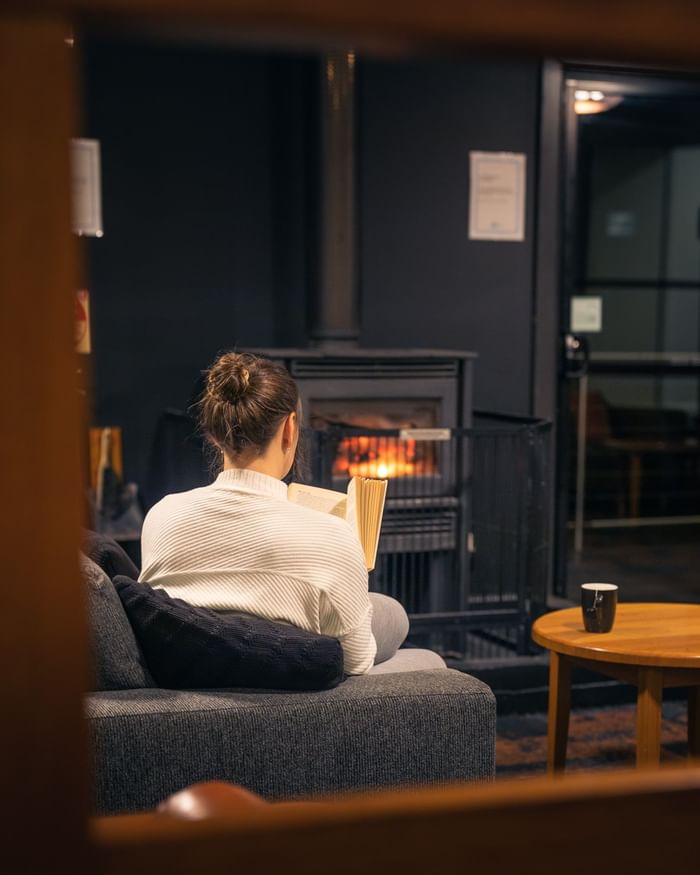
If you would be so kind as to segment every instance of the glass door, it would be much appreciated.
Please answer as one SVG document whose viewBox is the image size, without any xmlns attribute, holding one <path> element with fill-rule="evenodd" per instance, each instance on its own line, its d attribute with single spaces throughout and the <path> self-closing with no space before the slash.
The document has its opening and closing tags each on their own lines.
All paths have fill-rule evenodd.
<svg viewBox="0 0 700 875">
<path fill-rule="evenodd" d="M 560 386 L 559 499 L 560 527 L 559 564 L 560 594 L 575 597 L 579 584 L 588 580 L 619 583 L 627 600 L 695 601 L 700 595 L 700 442 L 700 82 L 663 77 L 603 76 L 569 70 L 565 80 L 566 159 L 567 175 L 563 287 L 565 328 L 578 337 L 568 340 L 588 347 L 588 367 L 563 375 Z"/>
</svg>

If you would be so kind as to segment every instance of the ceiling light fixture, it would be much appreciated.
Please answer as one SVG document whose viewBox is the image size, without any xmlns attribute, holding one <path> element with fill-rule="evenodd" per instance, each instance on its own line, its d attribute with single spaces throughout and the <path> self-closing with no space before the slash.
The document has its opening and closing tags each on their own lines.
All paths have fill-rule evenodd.
<svg viewBox="0 0 700 875">
<path fill-rule="evenodd" d="M 578 115 L 601 113 L 609 110 L 620 104 L 622 100 L 622 96 L 606 96 L 602 91 L 596 90 L 591 91 L 578 89 L 574 91 L 574 110 Z"/>
</svg>

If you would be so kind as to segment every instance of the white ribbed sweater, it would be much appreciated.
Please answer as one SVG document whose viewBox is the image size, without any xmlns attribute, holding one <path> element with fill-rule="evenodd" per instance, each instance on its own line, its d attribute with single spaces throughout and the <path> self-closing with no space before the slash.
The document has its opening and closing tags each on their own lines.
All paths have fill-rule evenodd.
<svg viewBox="0 0 700 875">
<path fill-rule="evenodd" d="M 147 513 L 142 532 L 142 571 L 139 579 L 193 604 L 214 609 L 241 611 L 338 638 L 343 646 L 346 674 L 361 674 L 373 667 L 376 645 L 371 630 L 372 609 L 368 594 L 368 580 L 362 549 L 350 525 L 339 518 L 288 502 L 284 483 L 266 475 L 240 468 L 223 471 L 212 485 L 165 497 Z"/>
</svg>

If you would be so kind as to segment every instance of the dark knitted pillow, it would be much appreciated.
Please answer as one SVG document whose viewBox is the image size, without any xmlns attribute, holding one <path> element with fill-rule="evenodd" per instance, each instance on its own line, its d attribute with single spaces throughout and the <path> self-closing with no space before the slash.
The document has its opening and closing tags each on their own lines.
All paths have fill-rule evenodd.
<svg viewBox="0 0 700 875">
<path fill-rule="evenodd" d="M 170 597 L 166 592 L 118 575 L 113 581 L 143 652 L 150 672 L 160 687 L 175 689 L 191 689 L 241 687 L 288 690 L 320 690 L 336 686 L 343 677 L 343 657 L 341 645 L 337 639 L 304 631 L 298 628 L 246 615 L 222 615 L 212 610 L 193 606 L 182 600 Z"/>
</svg>

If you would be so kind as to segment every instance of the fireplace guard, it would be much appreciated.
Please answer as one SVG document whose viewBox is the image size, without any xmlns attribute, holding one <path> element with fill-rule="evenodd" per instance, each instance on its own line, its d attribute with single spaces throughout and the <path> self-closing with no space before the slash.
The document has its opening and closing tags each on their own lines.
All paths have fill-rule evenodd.
<svg viewBox="0 0 700 875">
<path fill-rule="evenodd" d="M 393 445 L 395 457 L 415 444 L 443 472 L 439 494 L 424 472 L 388 475 L 389 485 L 376 568 L 370 576 L 370 588 L 397 598 L 407 609 L 411 622 L 410 640 L 456 658 L 492 657 L 528 653 L 530 623 L 545 607 L 549 541 L 547 518 L 547 459 L 550 423 L 540 420 L 478 412 L 471 428 L 439 429 L 435 440 L 427 429 L 415 439 L 401 430 L 332 426 L 308 432 L 314 466 L 312 478 L 315 485 L 344 489 L 353 472 L 347 468 L 343 479 L 338 474 L 338 455 L 354 444 L 363 447 L 363 457 L 382 456 L 382 449 Z M 369 467 L 365 476 L 378 476 Z"/>
</svg>

